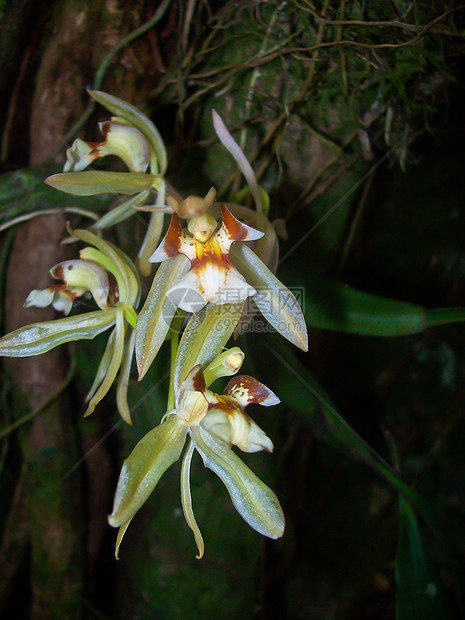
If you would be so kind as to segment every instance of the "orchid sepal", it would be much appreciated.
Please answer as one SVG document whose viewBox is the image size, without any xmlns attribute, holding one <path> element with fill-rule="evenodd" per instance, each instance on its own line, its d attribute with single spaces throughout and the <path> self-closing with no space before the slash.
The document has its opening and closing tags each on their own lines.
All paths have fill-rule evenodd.
<svg viewBox="0 0 465 620">
<path fill-rule="evenodd" d="M 18 329 L 3 336 L 0 340 L 0 356 L 13 357 L 25 357 L 42 354 L 61 344 L 82 339 L 92 339 L 115 324 L 117 312 L 115 308 L 110 308 L 105 311 L 97 311 L 51 321 L 35 323 Z"/>
<path fill-rule="evenodd" d="M 299 305 L 294 295 L 274 275 L 250 248 L 242 244 L 237 244 L 231 249 L 232 261 L 244 276 L 258 291 L 254 301 L 262 314 L 275 329 L 291 342 L 304 351 L 308 351 L 308 337 L 306 323 Z"/>
<path fill-rule="evenodd" d="M 194 366 L 201 364 L 204 368 L 219 355 L 229 339 L 240 319 L 244 305 L 244 302 L 236 304 L 226 304 L 219 306 L 208 304 L 197 313 L 192 316 L 182 335 L 176 358 L 173 382 L 176 394 L 182 383 Z"/>
<path fill-rule="evenodd" d="M 186 440 L 188 428 L 176 415 L 169 415 L 165 421 L 145 435 L 135 447 L 129 456 L 124 462 L 117 485 L 112 512 L 108 518 L 109 524 L 114 527 L 121 527 L 130 520 L 145 502 L 156 486 L 163 473 L 175 462 L 179 459 Z"/>
<path fill-rule="evenodd" d="M 190 430 L 191 436 L 205 466 L 209 468 L 217 474 L 225 485 L 236 509 L 245 521 L 258 532 L 274 540 L 283 536 L 285 524 L 283 511 L 276 496 L 242 461 L 223 441 L 201 427 L 195 427 Z"/>
<path fill-rule="evenodd" d="M 179 254 L 160 266 L 155 276 L 144 305 L 139 313 L 136 326 L 136 358 L 139 375 L 139 381 L 144 376 L 157 354 L 167 335 L 172 319 L 175 315 L 176 309 L 166 295 L 166 291 L 187 273 L 189 266 L 187 259 Z"/>
<path fill-rule="evenodd" d="M 131 194 L 138 194 L 144 190 L 148 190 L 159 185 L 160 179 L 160 175 L 137 172 L 117 172 L 90 170 L 89 171 L 60 173 L 52 175 L 45 180 L 45 183 L 63 192 L 80 196 L 88 196 L 108 193 Z"/>
</svg>

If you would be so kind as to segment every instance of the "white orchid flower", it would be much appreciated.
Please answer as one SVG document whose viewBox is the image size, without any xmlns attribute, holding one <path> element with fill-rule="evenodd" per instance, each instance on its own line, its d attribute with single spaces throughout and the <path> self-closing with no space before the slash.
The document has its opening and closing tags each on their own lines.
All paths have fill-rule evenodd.
<svg viewBox="0 0 465 620">
<path fill-rule="evenodd" d="M 247 523 L 261 534 L 274 539 L 281 537 L 284 531 L 284 516 L 278 500 L 272 491 L 262 483 L 231 449 L 231 445 L 236 445 L 247 452 L 273 449 L 273 444 L 266 434 L 243 412 L 246 405 L 254 402 L 267 406 L 279 403 L 279 399 L 266 387 L 251 377 L 240 376 L 229 382 L 224 395 L 219 395 L 207 389 L 201 365 L 197 365 L 191 371 L 177 393 L 175 409 L 166 413 L 162 423 L 143 437 L 123 464 L 115 495 L 113 510 L 107 521 L 114 527 L 120 527 L 115 548 L 117 558 L 122 538 L 132 518 L 147 499 L 168 467 L 178 460 L 189 436 L 190 440 L 184 456 L 181 472 L 181 499 L 185 518 L 194 535 L 198 550 L 197 558 L 202 558 L 204 551 L 204 543 L 193 513 L 190 485 L 190 468 L 193 451 L 197 450 L 206 466 L 214 471 L 224 483 L 237 510 Z M 243 359 L 243 353 L 236 348 L 215 360 L 209 367 L 214 373 L 210 378 L 229 375 L 232 368 L 238 369 Z M 222 365 L 225 372 L 219 370 Z"/>
</svg>

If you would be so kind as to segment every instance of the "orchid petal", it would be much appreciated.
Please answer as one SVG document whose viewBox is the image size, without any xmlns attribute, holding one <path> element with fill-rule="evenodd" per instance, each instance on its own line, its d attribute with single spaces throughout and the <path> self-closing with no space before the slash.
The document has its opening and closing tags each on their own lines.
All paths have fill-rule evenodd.
<svg viewBox="0 0 465 620">
<path fill-rule="evenodd" d="M 68 289 L 63 289 L 56 291 L 52 304 L 53 308 L 59 312 L 63 312 L 66 316 L 71 312 L 75 299 L 85 294 L 87 290 L 77 287 L 73 287 Z"/>
<path fill-rule="evenodd" d="M 255 174 L 250 163 L 249 162 L 243 152 L 226 127 L 220 115 L 214 110 L 212 110 L 212 115 L 214 128 L 220 140 L 225 147 L 232 155 L 247 181 L 256 204 L 257 211 L 262 213 L 262 201 Z"/>
<path fill-rule="evenodd" d="M 85 288 L 76 295 L 76 291 L 68 291 L 63 289 L 59 289 L 55 286 L 52 286 L 46 289 L 40 290 L 35 289 L 30 292 L 23 305 L 24 308 L 28 308 L 32 306 L 42 308 L 52 305 L 55 310 L 63 312 L 66 316 L 71 311 L 75 298 L 85 293 Z"/>
<path fill-rule="evenodd" d="M 109 524 L 114 527 L 118 527 L 127 523 L 136 513 L 145 502 L 156 486 L 163 473 L 175 462 L 179 459 L 186 439 L 187 431 L 186 425 L 175 416 L 171 415 L 166 420 L 143 437 L 123 464 L 116 490 L 112 512 L 108 519 Z"/>
<path fill-rule="evenodd" d="M 275 539 L 281 537 L 284 532 L 284 516 L 278 500 L 274 493 L 262 482 L 255 475 L 225 443 L 201 427 L 190 429 L 196 447 L 205 465 L 217 474 L 225 485 L 236 509 L 245 521 L 258 532 L 270 538 Z"/>
<path fill-rule="evenodd" d="M 273 452 L 274 447 L 272 441 L 266 434 L 253 420 L 249 419 L 249 429 L 247 439 L 244 448 L 234 440 L 234 433 L 233 436 L 233 443 L 246 453 L 253 453 L 264 450 L 270 453 Z"/>
<path fill-rule="evenodd" d="M 280 400 L 269 388 L 252 377 L 244 375 L 240 375 L 230 380 L 225 389 L 224 393 L 230 396 L 244 408 L 249 404 L 256 403 L 266 407 L 278 404 Z"/>
<path fill-rule="evenodd" d="M 131 172 L 146 172 L 149 164 L 151 155 L 150 146 L 147 140 L 139 130 L 131 126 L 112 120 L 98 124 L 105 137 L 105 142 L 96 145 L 95 151 L 98 157 L 102 157 L 108 155 L 114 155 L 122 159 Z"/>
<path fill-rule="evenodd" d="M 222 228 L 226 234 L 227 237 L 233 241 L 250 241 L 259 239 L 265 236 L 263 232 L 245 224 L 234 217 L 234 215 L 222 204 L 221 208 L 222 218 Z M 220 230 L 218 236 L 222 235 L 222 230 Z"/>
<path fill-rule="evenodd" d="M 206 386 L 201 364 L 197 364 L 189 373 L 186 377 L 181 385 L 180 393 L 182 394 L 184 391 L 203 392 L 206 390 Z M 176 403 L 177 409 L 180 405 L 179 398 Z"/>
<path fill-rule="evenodd" d="M 66 154 L 67 161 L 65 162 L 63 170 L 65 172 L 79 172 L 83 170 L 98 157 L 97 155 L 92 153 L 93 149 L 88 143 L 78 138 L 73 143 L 71 147 L 67 149 Z"/>
<path fill-rule="evenodd" d="M 168 230 L 164 238 L 149 260 L 149 261 L 154 263 L 164 261 L 171 257 L 175 256 L 181 252 L 186 255 L 189 260 L 193 260 L 196 256 L 195 245 L 195 241 L 185 233 L 182 229 L 179 217 L 176 213 L 173 213 Z"/>
<path fill-rule="evenodd" d="M 227 405 L 218 400 L 216 408 L 210 409 L 207 415 L 202 422 L 201 426 L 208 431 L 225 442 L 230 446 L 235 445 L 244 452 L 248 453 L 252 453 L 264 450 L 271 453 L 274 447 L 272 441 L 260 427 L 245 413 Z"/>
</svg>

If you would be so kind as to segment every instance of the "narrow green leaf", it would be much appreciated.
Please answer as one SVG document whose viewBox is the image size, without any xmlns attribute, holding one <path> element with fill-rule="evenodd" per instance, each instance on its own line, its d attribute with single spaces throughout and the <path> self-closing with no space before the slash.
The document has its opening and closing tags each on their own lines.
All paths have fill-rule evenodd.
<svg viewBox="0 0 465 620">
<path fill-rule="evenodd" d="M 108 518 L 109 524 L 114 527 L 122 526 L 130 520 L 145 502 L 168 467 L 178 460 L 186 440 L 187 428 L 175 415 L 170 415 L 167 420 L 152 430 L 140 440 L 130 455 L 124 462 L 120 475 L 115 495 L 112 514 Z"/>
<path fill-rule="evenodd" d="M 158 176 L 144 173 L 116 172 L 90 170 L 79 172 L 61 173 L 50 176 L 44 181 L 49 185 L 63 192 L 75 195 L 86 196 L 108 193 L 133 194 L 139 193 L 144 190 L 149 190 L 159 178 Z"/>
<path fill-rule="evenodd" d="M 308 351 L 308 338 L 306 324 L 300 307 L 295 297 L 274 275 L 250 248 L 242 243 L 235 243 L 231 249 L 231 257 L 234 264 L 250 284 L 258 290 L 253 299 L 260 311 L 270 324 L 284 337 L 304 351 Z"/>
<path fill-rule="evenodd" d="M 134 106 L 117 97 L 101 91 L 93 90 L 88 90 L 88 93 L 99 103 L 105 107 L 115 115 L 128 121 L 131 125 L 139 130 L 147 139 L 150 143 L 158 159 L 161 174 L 164 175 L 167 168 L 167 157 L 165 145 L 154 123 Z"/>
<path fill-rule="evenodd" d="M 160 264 L 156 273 L 150 290 L 144 305 L 139 314 L 136 326 L 136 359 L 139 372 L 139 381 L 144 376 L 152 363 L 164 341 L 174 315 L 177 310 L 165 293 L 184 276 L 190 268 L 190 263 L 187 258 L 182 255 L 178 255 Z"/>
<path fill-rule="evenodd" d="M 420 332 L 428 327 L 424 307 L 371 294 L 350 287 L 344 284 L 324 278 L 315 276 L 310 278 L 306 286 L 304 313 L 308 326 L 356 334 L 378 336 L 398 336 Z"/>
<path fill-rule="evenodd" d="M 242 461 L 225 442 L 217 439 L 210 433 L 201 427 L 193 427 L 192 431 L 194 443 L 205 465 L 217 474 L 225 485 L 236 509 L 245 521 L 258 532 L 268 537 L 275 539 L 283 536 L 285 524 L 283 512 L 276 496 Z"/>
<path fill-rule="evenodd" d="M 244 305 L 244 303 L 233 304 L 215 305 L 209 303 L 201 310 L 192 316 L 183 334 L 179 346 L 175 364 L 174 379 L 174 389 L 175 395 L 188 374 L 197 363 L 205 367 L 220 353 L 232 334 L 240 319 Z"/>
<path fill-rule="evenodd" d="M 306 321 L 309 326 L 315 328 L 368 336 L 396 337 L 421 332 L 429 327 L 465 321 L 465 307 L 430 309 L 414 304 L 368 293 L 330 279 L 315 275 L 310 275 L 306 282 L 303 308 Z M 295 275 L 288 273 L 285 281 L 295 282 Z"/>
<path fill-rule="evenodd" d="M 42 354 L 61 344 L 82 339 L 92 339 L 115 324 L 116 309 L 111 308 L 104 311 L 98 311 L 46 322 L 32 324 L 16 330 L 6 335 L 0 339 L 0 356 L 15 357 L 25 357 Z"/>
<path fill-rule="evenodd" d="M 408 502 L 403 498 L 399 497 L 400 519 L 399 539 L 396 560 L 396 578 L 397 586 L 395 607 L 397 620 L 436 620 L 440 618 L 452 618 L 443 590 L 443 586 L 439 577 L 433 569 L 424 549 L 419 527 L 414 511 Z"/>
</svg>

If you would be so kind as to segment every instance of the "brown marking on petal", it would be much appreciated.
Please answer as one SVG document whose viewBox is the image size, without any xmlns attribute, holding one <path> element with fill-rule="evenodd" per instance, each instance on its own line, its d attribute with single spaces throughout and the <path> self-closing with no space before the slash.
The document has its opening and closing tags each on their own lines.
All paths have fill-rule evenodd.
<svg viewBox="0 0 465 620">
<path fill-rule="evenodd" d="M 226 416 L 230 417 L 237 414 L 238 410 L 241 414 L 245 414 L 244 409 L 231 397 L 226 396 L 222 395 L 214 394 L 216 398 L 216 402 L 209 403 L 208 411 L 217 409 L 222 411 Z"/>
<path fill-rule="evenodd" d="M 163 248 L 167 255 L 171 257 L 179 254 L 179 250 L 181 245 L 181 241 L 184 235 L 180 222 L 178 215 L 175 213 L 173 213 L 169 228 L 166 234 L 165 238 L 163 242 Z"/>
<path fill-rule="evenodd" d="M 62 264 L 60 263 L 53 268 L 53 277 L 65 281 L 64 274 L 64 270 Z"/>
<path fill-rule="evenodd" d="M 219 242 L 213 237 L 204 243 L 195 241 L 196 257 L 191 261 L 192 267 L 200 269 L 210 263 L 215 263 L 219 268 L 229 269 L 232 265 L 231 261 L 229 257 L 229 253 L 223 253 Z"/>
<path fill-rule="evenodd" d="M 65 289 L 65 285 L 63 284 L 56 284 L 51 286 L 46 289 L 53 293 Z"/>
<path fill-rule="evenodd" d="M 105 138 L 105 143 L 107 140 L 108 133 L 111 131 L 111 122 L 107 122 L 109 121 L 102 123 L 101 128 L 102 133 Z"/>
<path fill-rule="evenodd" d="M 102 146 L 106 143 L 106 139 L 104 142 L 89 142 L 85 143 L 92 149 L 92 151 L 98 150 L 97 149 Z"/>
<path fill-rule="evenodd" d="M 249 235 L 249 231 L 240 221 L 236 219 L 230 211 L 222 203 L 221 207 L 222 213 L 222 226 L 230 239 L 236 241 L 242 241 L 247 239 Z"/>
<path fill-rule="evenodd" d="M 231 379 L 228 383 L 224 391 L 224 394 L 234 396 L 241 398 L 247 398 L 248 404 L 253 403 L 263 403 L 270 395 L 270 390 L 264 385 L 252 377 L 244 375 L 240 375 Z"/>
<path fill-rule="evenodd" d="M 192 384 L 194 388 L 195 391 L 204 392 L 206 388 L 205 381 L 203 373 L 202 368 L 200 367 L 192 378 Z"/>
<path fill-rule="evenodd" d="M 107 297 L 108 300 L 111 305 L 117 305 L 119 301 L 119 289 L 116 278 L 112 273 L 108 272 L 109 287 L 109 291 Z"/>
</svg>

